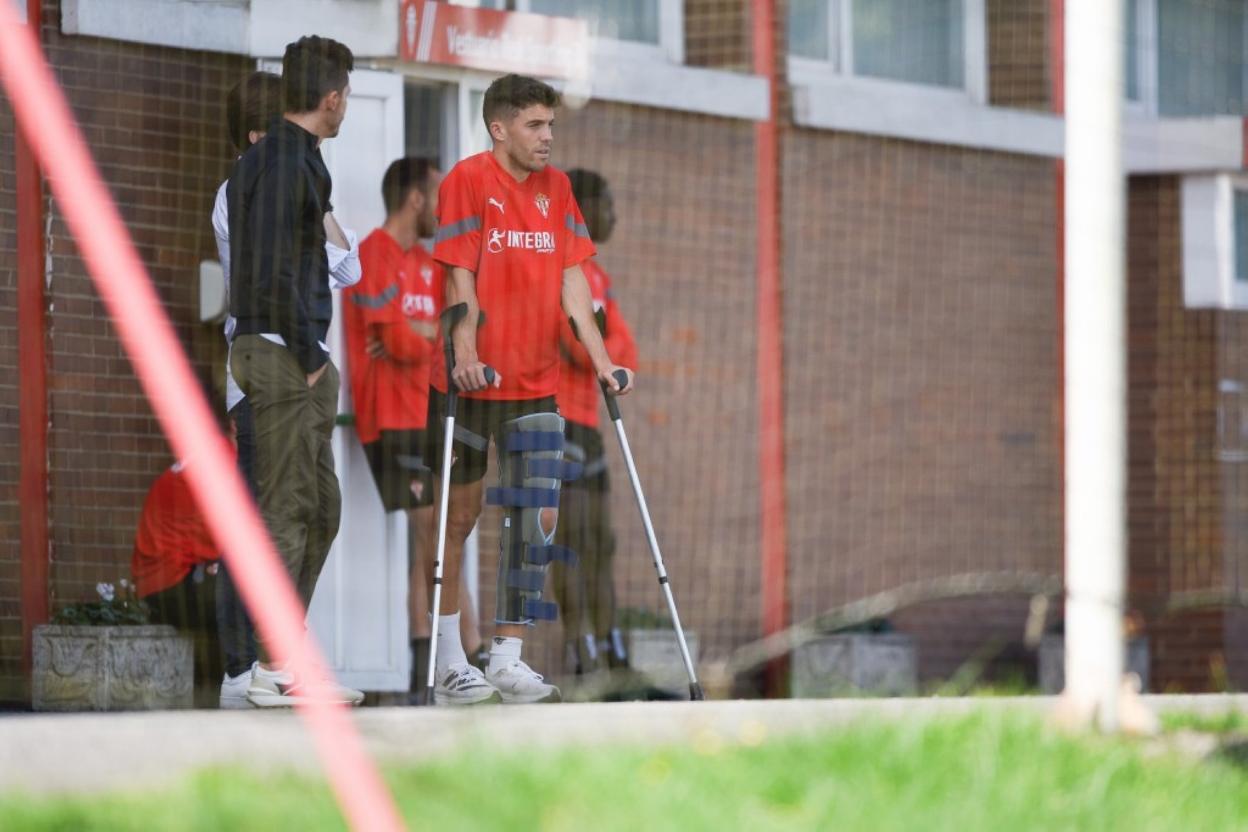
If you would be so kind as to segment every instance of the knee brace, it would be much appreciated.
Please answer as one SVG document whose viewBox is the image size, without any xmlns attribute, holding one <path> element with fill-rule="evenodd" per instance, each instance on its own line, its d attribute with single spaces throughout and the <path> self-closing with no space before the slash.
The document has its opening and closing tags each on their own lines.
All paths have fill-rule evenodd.
<svg viewBox="0 0 1248 832">
<path fill-rule="evenodd" d="M 502 624 L 531 624 L 535 619 L 553 620 L 557 615 L 557 605 L 542 600 L 547 565 L 556 560 L 575 566 L 576 554 L 566 547 L 554 545 L 554 523 L 548 531 L 542 524 L 543 511 L 558 509 L 561 481 L 577 479 L 582 466 L 563 461 L 564 421 L 555 413 L 542 413 L 521 417 L 504 423 L 496 441 L 500 471 L 500 487 L 487 489 L 487 503 L 504 508 L 502 528 L 496 611 L 496 622 Z"/>
</svg>

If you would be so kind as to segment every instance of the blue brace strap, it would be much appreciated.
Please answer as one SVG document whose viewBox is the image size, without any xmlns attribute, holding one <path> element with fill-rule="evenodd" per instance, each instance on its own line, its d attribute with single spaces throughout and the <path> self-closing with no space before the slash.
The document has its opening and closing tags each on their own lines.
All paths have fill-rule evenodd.
<svg viewBox="0 0 1248 832">
<path fill-rule="evenodd" d="M 506 579 L 506 583 L 508 587 L 521 590 L 540 593 L 544 589 L 545 579 L 545 573 L 541 572 L 525 570 L 509 570 Z"/>
<path fill-rule="evenodd" d="M 561 451 L 564 446 L 564 435 L 561 433 L 545 431 L 519 431 L 511 433 L 507 438 L 506 450 L 511 453 L 543 451 Z"/>
<path fill-rule="evenodd" d="M 487 504 L 516 508 L 557 508 L 559 504 L 559 491 L 555 489 L 524 487 L 509 488 L 503 487 L 492 487 L 487 489 L 486 500 Z"/>
<path fill-rule="evenodd" d="M 531 599 L 525 599 L 524 604 L 524 614 L 529 617 L 539 620 L 555 620 L 558 615 L 558 606 L 554 603 Z"/>
<path fill-rule="evenodd" d="M 542 477 L 555 479 L 563 481 L 573 481 L 579 479 L 583 472 L 583 466 L 578 463 L 552 459 L 528 459 L 527 464 L 527 477 Z"/>
<path fill-rule="evenodd" d="M 565 546 L 558 545 L 536 546 L 525 543 L 520 543 L 512 547 L 511 554 L 511 563 L 526 563 L 537 566 L 545 566 L 555 561 L 559 561 L 571 566 L 575 566 L 579 560 L 575 551 Z"/>
</svg>

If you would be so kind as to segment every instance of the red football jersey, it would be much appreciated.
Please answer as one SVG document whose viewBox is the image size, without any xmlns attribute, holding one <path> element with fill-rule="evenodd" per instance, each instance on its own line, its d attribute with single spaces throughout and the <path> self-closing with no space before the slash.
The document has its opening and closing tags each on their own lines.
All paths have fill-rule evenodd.
<svg viewBox="0 0 1248 832">
<path fill-rule="evenodd" d="M 465 395 L 473 398 L 499 400 L 527 400 L 556 395 L 559 375 L 559 334 L 564 315 L 561 306 L 562 271 L 592 257 L 595 251 L 566 174 L 550 166 L 518 183 L 488 151 L 459 162 L 444 179 L 439 190 L 439 228 L 433 257 L 440 263 L 473 271 L 476 278 L 476 293 L 486 321 L 477 334 L 478 358 L 501 373 L 503 385 Z M 431 379 L 433 386 L 445 393 L 446 375 L 443 355 L 438 350 Z"/>
<path fill-rule="evenodd" d="M 182 581 L 198 563 L 216 561 L 219 553 L 192 495 L 189 485 L 182 473 L 183 465 L 179 463 L 166 470 L 153 484 L 146 497 L 136 534 L 131 564 L 131 570 L 136 583 L 138 595 L 144 597 L 172 587 Z"/>
<path fill-rule="evenodd" d="M 567 420 L 596 429 L 599 421 L 599 405 L 601 394 L 597 376 L 587 351 L 577 339 L 566 318 L 562 326 L 561 339 L 562 358 L 557 399 L 560 414 Z M 595 311 L 604 309 L 606 316 L 605 345 L 609 356 L 615 364 L 636 370 L 638 360 L 638 349 L 632 334 L 614 299 L 609 276 L 592 258 L 581 264 L 590 287 Z"/>
<path fill-rule="evenodd" d="M 435 325 L 442 305 L 442 269 L 419 243 L 406 251 L 382 228 L 374 230 L 360 245 L 362 276 L 359 282 L 343 291 L 343 308 L 349 372 L 357 434 L 363 444 L 378 440 L 381 430 L 414 430 L 426 427 L 430 368 L 436 349 L 436 339 L 413 330 L 412 323 Z M 387 355 L 376 359 L 369 357 L 365 347 L 370 333 L 382 342 Z"/>
</svg>

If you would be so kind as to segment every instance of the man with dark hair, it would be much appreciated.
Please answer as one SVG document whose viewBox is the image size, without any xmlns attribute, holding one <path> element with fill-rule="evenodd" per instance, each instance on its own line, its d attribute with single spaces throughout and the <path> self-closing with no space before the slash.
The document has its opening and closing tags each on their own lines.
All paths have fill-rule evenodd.
<svg viewBox="0 0 1248 832">
<path fill-rule="evenodd" d="M 483 114 L 494 146 L 457 164 L 442 183 L 434 258 L 448 269 L 446 305 L 466 304 L 467 314 L 451 333 L 455 351 L 451 377 L 461 396 L 457 423 L 484 440 L 495 440 L 503 485 L 490 498 L 504 509 L 495 634 L 485 675 L 468 665 L 458 631 L 460 603 L 458 592 L 463 544 L 480 515 L 487 456 L 485 442 L 458 446 L 449 491 L 435 499 L 449 499 L 449 520 L 437 641 L 436 696 L 442 703 L 467 704 L 500 699 L 512 703 L 558 701 L 561 694 L 521 660 L 522 637 L 535 618 L 553 618 L 553 605 L 540 600 L 546 562 L 561 554 L 552 544 L 556 525 L 559 481 L 572 475 L 560 464 L 564 430 L 555 403 L 559 372 L 559 329 L 566 316 L 574 318 L 597 376 L 617 396 L 631 390 L 633 373 L 611 362 L 595 324 L 590 291 L 580 265 L 595 253 L 566 175 L 548 165 L 558 96 L 546 83 L 512 74 L 494 81 L 484 95 Z M 425 459 L 433 471 L 442 466 L 447 374 L 440 350 L 433 361 Z M 613 374 L 623 369 L 629 383 L 620 386 Z M 486 366 L 494 368 L 493 384 L 487 381 Z M 433 550 L 437 535 L 430 535 L 425 546 Z"/>
<path fill-rule="evenodd" d="M 339 525 L 341 498 L 330 442 L 337 410 L 339 376 L 325 344 L 332 316 L 325 215 L 331 208 L 332 181 L 319 150 L 320 141 L 337 135 L 346 114 L 353 57 L 345 45 L 312 35 L 287 46 L 283 61 L 283 116 L 238 160 L 227 187 L 232 287 L 229 306 L 237 322 L 231 357 L 232 372 L 251 405 L 255 437 L 254 481 L 259 509 L 306 610 Z M 303 699 L 303 682 L 286 668 L 271 666 L 272 657 L 261 641 L 247 697 L 257 707 L 287 707 Z M 338 688 L 341 700 L 357 703 L 363 698 L 355 691 Z"/>
<path fill-rule="evenodd" d="M 584 466 L 581 478 L 565 485 L 561 495 L 557 542 L 579 553 L 579 569 L 556 563 L 552 565 L 552 584 L 561 609 L 567 653 L 575 673 L 589 673 L 602 667 L 621 668 L 627 666 L 625 647 L 615 623 L 615 596 L 611 562 L 615 544 L 608 503 L 608 482 L 603 437 L 599 430 L 600 390 L 591 359 L 568 324 L 563 324 L 560 340 L 561 362 L 557 403 L 565 422 L 565 454 Z M 597 314 L 602 316 L 604 339 L 608 355 L 618 364 L 636 367 L 638 358 L 637 346 L 616 302 L 609 277 L 594 258 L 582 263 Z M 594 171 L 576 169 L 568 172 L 574 197 L 582 210 L 591 239 L 597 247 L 610 239 L 616 220 L 613 198 L 606 180 Z"/>
<path fill-rule="evenodd" d="M 437 193 L 442 176 L 433 160 L 405 156 L 391 163 L 383 177 L 381 191 L 387 214 L 384 224 L 372 232 L 361 245 L 363 280 L 343 293 L 343 313 L 356 429 L 386 512 L 406 511 L 409 523 L 409 620 L 413 654 L 412 692 L 418 697 L 424 690 L 419 668 L 427 661 L 430 629 L 424 576 L 419 555 L 433 500 L 432 473 L 423 463 L 428 406 L 429 374 L 436 346 L 437 317 L 442 305 L 441 271 L 420 241 L 435 236 Z M 480 637 L 472 619 L 464 618 L 465 638 L 479 648 Z"/>
<path fill-rule="evenodd" d="M 220 707 L 230 709 L 253 708 L 247 697 L 253 668 L 257 659 L 255 629 L 223 561 L 217 581 L 216 618 L 224 659 L 224 671 L 219 698 Z M 282 79 L 273 73 L 258 71 L 250 74 L 231 89 L 226 98 L 227 131 L 236 153 L 241 154 L 265 136 L 272 123 L 282 115 Z M 342 289 L 360 280 L 359 245 L 354 231 L 340 227 L 331 212 L 325 212 L 326 249 L 331 286 Z M 234 378 L 227 352 L 226 371 L 226 406 L 236 429 L 239 465 L 254 494 L 255 434 L 250 406 Z M 228 295 L 230 283 L 230 249 L 227 180 L 218 188 L 212 215 L 212 223 Z M 228 315 L 224 327 L 227 343 L 232 343 L 236 326 L 235 318 Z"/>
</svg>

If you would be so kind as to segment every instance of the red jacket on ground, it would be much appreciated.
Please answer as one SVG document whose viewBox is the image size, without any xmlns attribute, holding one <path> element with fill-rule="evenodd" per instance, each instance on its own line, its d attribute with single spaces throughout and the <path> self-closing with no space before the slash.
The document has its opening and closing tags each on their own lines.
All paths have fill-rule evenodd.
<svg viewBox="0 0 1248 832">
<path fill-rule="evenodd" d="M 178 463 L 161 474 L 148 492 L 137 529 L 131 565 L 139 596 L 144 597 L 168 589 L 185 579 L 198 563 L 217 561 L 219 553 L 192 495 L 189 484 L 183 474 L 183 463 Z"/>
</svg>

